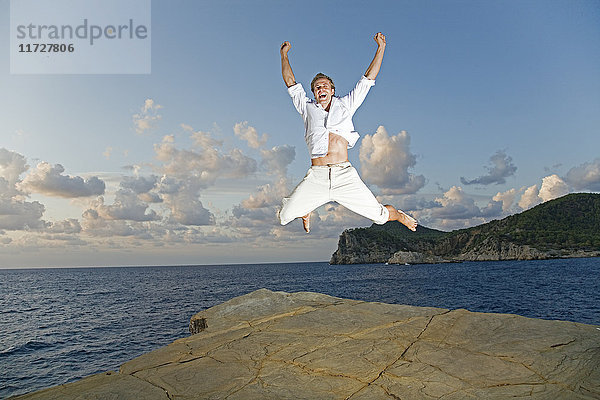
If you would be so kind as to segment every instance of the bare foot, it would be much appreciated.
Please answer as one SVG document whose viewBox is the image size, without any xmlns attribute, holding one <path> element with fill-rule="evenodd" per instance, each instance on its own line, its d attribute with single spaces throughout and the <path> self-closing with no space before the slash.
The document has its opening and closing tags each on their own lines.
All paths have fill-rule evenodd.
<svg viewBox="0 0 600 400">
<path fill-rule="evenodd" d="M 400 210 L 397 210 L 400 215 L 398 219 L 397 220 L 406 226 L 412 231 L 416 231 L 417 226 L 418 224 L 417 220 Z"/>
<path fill-rule="evenodd" d="M 301 217 L 304 229 L 307 234 L 310 232 L 310 217 L 311 213 L 310 213 L 306 215 L 302 217 Z"/>
<path fill-rule="evenodd" d="M 406 226 L 406 227 L 412 231 L 416 231 L 416 228 L 418 224 L 417 220 L 400 210 L 395 209 L 393 206 L 387 205 L 385 207 L 389 210 L 390 214 L 389 219 L 390 221 L 394 220 L 399 222 Z"/>
</svg>

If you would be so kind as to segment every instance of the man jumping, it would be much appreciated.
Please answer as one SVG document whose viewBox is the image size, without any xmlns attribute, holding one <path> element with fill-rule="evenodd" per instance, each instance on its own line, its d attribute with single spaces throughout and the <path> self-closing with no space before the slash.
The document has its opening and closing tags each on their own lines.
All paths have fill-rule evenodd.
<svg viewBox="0 0 600 400">
<path fill-rule="evenodd" d="M 385 36 L 381 33 L 377 33 L 374 38 L 378 46 L 375 56 L 365 73 L 350 93 L 343 97 L 335 97 L 335 87 L 332 79 L 321 73 L 317 74 L 311 82 L 311 90 L 315 97 L 314 101 L 308 98 L 301 84 L 296 82 L 287 56 L 292 45 L 286 40 L 280 48 L 283 79 L 296 109 L 302 116 L 305 127 L 305 139 L 311 155 L 311 167 L 304 178 L 293 191 L 289 197 L 284 198 L 282 208 L 279 213 L 280 224 L 285 225 L 297 218 L 302 218 L 304 230 L 309 234 L 310 228 L 310 215 L 313 210 L 326 203 L 334 201 L 356 213 L 370 219 L 377 224 L 383 224 L 388 221 L 399 221 L 414 232 L 418 221 L 403 212 L 390 205 L 382 205 L 363 182 L 348 160 L 348 149 L 355 145 L 359 137 L 353 126 L 352 117 L 373 85 L 381 67 L 386 44 Z"/>
</svg>

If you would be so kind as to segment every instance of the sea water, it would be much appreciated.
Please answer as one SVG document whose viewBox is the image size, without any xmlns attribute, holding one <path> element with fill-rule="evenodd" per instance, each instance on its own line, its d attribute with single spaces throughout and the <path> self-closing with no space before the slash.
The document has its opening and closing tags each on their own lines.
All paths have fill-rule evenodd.
<svg viewBox="0 0 600 400">
<path fill-rule="evenodd" d="M 115 370 L 126 361 L 188 335 L 188 321 L 193 314 L 224 301 L 260 288 L 289 292 L 312 291 L 352 299 L 453 309 L 464 308 L 473 311 L 517 314 L 529 317 L 565 320 L 600 325 L 600 258 L 540 261 L 478 262 L 428 265 L 385 265 L 381 264 L 333 265 L 326 263 L 300 263 L 208 266 L 136 267 L 0 270 L 0 399 L 68 382 L 102 371 Z"/>
</svg>

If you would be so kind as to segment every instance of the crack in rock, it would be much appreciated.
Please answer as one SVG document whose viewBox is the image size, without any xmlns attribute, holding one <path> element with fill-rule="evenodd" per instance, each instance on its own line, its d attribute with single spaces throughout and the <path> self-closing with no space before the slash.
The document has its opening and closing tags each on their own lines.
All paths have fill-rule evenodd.
<svg viewBox="0 0 600 400">
<path fill-rule="evenodd" d="M 264 364 L 264 360 L 261 360 L 260 362 L 256 373 L 255 376 L 246 383 L 239 388 L 225 396 L 225 400 L 229 398 L 236 393 L 240 392 L 242 390 L 253 383 L 260 380 L 260 374 L 263 368 Z"/>
<path fill-rule="evenodd" d="M 173 400 L 173 399 L 172 395 L 168 392 L 168 390 L 163 387 L 162 387 L 159 385 L 142 378 L 134 374 L 128 374 L 133 377 L 149 384 L 164 391 L 166 395 L 169 400 Z"/>
<path fill-rule="evenodd" d="M 552 345 L 549 347 L 554 348 L 568 345 L 575 342 L 576 340 L 577 339 L 573 339 L 565 343 L 560 343 Z"/>
<path fill-rule="evenodd" d="M 403 352 L 400 356 L 398 360 L 402 359 L 404 356 L 408 351 L 420 338 L 427 329 L 435 317 L 442 316 L 452 312 L 451 310 L 447 310 L 447 311 L 437 314 L 433 315 L 427 323 L 426 325 L 416 338 Z M 381 372 L 382 374 L 386 371 L 385 370 Z M 386 367 L 386 369 L 388 368 L 390 367 Z"/>
<path fill-rule="evenodd" d="M 432 315 L 429 320 L 425 326 L 417 336 L 414 341 L 410 343 L 397 359 L 388 365 L 386 365 L 376 377 L 361 388 L 357 391 L 353 393 L 345 399 L 347 400 L 362 390 L 371 385 L 376 381 L 381 378 L 382 375 L 392 366 L 402 359 L 407 352 L 420 338 L 427 329 L 435 317 L 440 316 L 447 314 L 451 312 L 451 310 L 448 310 L 441 313 Z M 380 386 L 387 394 L 387 391 L 381 385 L 377 385 Z"/>
</svg>

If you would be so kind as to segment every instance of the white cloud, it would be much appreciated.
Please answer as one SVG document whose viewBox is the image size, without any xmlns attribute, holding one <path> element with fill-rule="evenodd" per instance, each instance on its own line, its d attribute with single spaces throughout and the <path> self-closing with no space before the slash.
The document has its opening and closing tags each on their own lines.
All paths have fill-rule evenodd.
<svg viewBox="0 0 600 400">
<path fill-rule="evenodd" d="M 45 228 L 47 223 L 41 219 L 45 211 L 44 205 L 37 201 L 32 202 L 26 201 L 27 195 L 20 187 L 20 175 L 25 172 L 29 167 L 26 163 L 25 157 L 18 153 L 0 148 L 0 230 L 32 230 Z"/>
<path fill-rule="evenodd" d="M 18 153 L 8 150 L 4 148 L 0 148 L 0 177 L 5 178 L 9 185 L 14 185 L 19 179 L 20 175 L 26 171 L 29 167 L 26 162 L 25 157 Z"/>
<path fill-rule="evenodd" d="M 76 219 L 71 218 L 64 220 L 50 223 L 46 230 L 48 232 L 56 234 L 77 234 L 81 232 L 82 228 L 78 220 Z"/>
<path fill-rule="evenodd" d="M 287 173 L 287 167 L 295 160 L 295 150 L 294 146 L 284 145 L 282 146 L 276 146 L 269 150 L 261 150 L 262 159 L 261 164 L 265 169 L 268 174 L 279 176 L 285 176 Z"/>
<path fill-rule="evenodd" d="M 78 176 L 73 177 L 68 175 L 62 175 L 64 168 L 60 163 L 53 166 L 46 162 L 40 162 L 23 180 L 18 186 L 23 190 L 43 194 L 49 196 L 53 196 L 67 198 L 83 197 L 103 194 L 105 190 L 105 183 L 97 177 L 93 177 L 85 179 Z"/>
<path fill-rule="evenodd" d="M 201 189 L 211 186 L 220 178 L 244 178 L 256 172 L 257 168 L 257 161 L 247 156 L 239 149 L 235 148 L 226 153 L 220 148 L 222 143 L 213 139 L 209 133 L 196 131 L 184 124 L 183 129 L 190 132 L 196 148 L 192 149 L 176 149 L 173 136 L 165 136 L 160 144 L 155 145 L 155 150 L 158 160 L 162 163 L 154 168 L 163 174 L 157 182 L 156 190 L 164 200 L 164 204 L 169 210 L 170 214 L 168 218 L 169 223 L 180 224 L 187 226 L 215 225 L 216 219 L 212 212 L 205 208 L 200 200 L 200 193 Z"/>
<path fill-rule="evenodd" d="M 233 207 L 232 211 L 232 215 L 227 225 L 233 228 L 237 233 L 250 237 L 254 236 L 255 239 L 270 235 L 272 230 L 280 224 L 277 218 L 277 212 L 281 204 L 283 197 L 289 194 L 287 184 L 286 178 L 282 177 L 278 181 L 260 186 L 238 205 Z"/>
<path fill-rule="evenodd" d="M 11 184 L 9 181 L 2 177 L 0 177 L 0 199 L 4 202 L 19 201 L 23 201 L 25 197 L 25 194 L 17 188 L 15 184 Z"/>
<path fill-rule="evenodd" d="M 429 221 L 444 229 L 454 229 L 467 227 L 483 223 L 492 218 L 502 215 L 502 202 L 491 199 L 485 207 L 481 208 L 476 204 L 474 199 L 466 194 L 461 187 L 453 186 L 440 198 L 436 198 L 435 201 L 440 206 L 432 208 L 423 212 L 417 213 L 418 217 Z"/>
<path fill-rule="evenodd" d="M 557 175 L 553 174 L 542 179 L 541 187 L 537 185 L 533 185 L 526 188 L 521 188 L 524 192 L 519 201 L 518 205 L 522 210 L 526 210 L 544 202 L 566 195 L 570 192 L 568 185 Z"/>
<path fill-rule="evenodd" d="M 460 178 L 461 182 L 466 185 L 477 184 L 483 185 L 496 184 L 502 184 L 506 183 L 505 178 L 515 175 L 517 168 L 512 162 L 512 158 L 503 151 L 500 150 L 490 157 L 490 163 L 493 165 L 484 167 L 488 170 L 488 174 L 479 177 L 472 180 L 468 180 L 463 177 Z"/>
<path fill-rule="evenodd" d="M 162 219 L 155 211 L 150 209 L 147 203 L 141 201 L 135 192 L 130 189 L 119 189 L 116 193 L 114 203 L 110 205 L 105 205 L 105 199 L 101 196 L 91 202 L 89 209 L 85 212 L 96 212 L 91 216 L 108 220 L 128 220 L 141 222 L 142 221 L 154 221 Z"/>
<path fill-rule="evenodd" d="M 558 175 L 554 174 L 543 178 L 542 184 L 538 195 L 543 202 L 549 201 L 565 195 L 569 193 L 569 187 Z"/>
<path fill-rule="evenodd" d="M 165 195 L 164 199 L 165 203 L 170 209 L 170 222 L 185 225 L 201 226 L 202 225 L 215 225 L 215 216 L 207 209 L 203 205 L 198 196 L 198 192 L 196 188 L 188 182 L 180 185 L 178 191 L 174 193 Z"/>
<path fill-rule="evenodd" d="M 539 189 L 538 185 L 533 185 L 526 188 L 518 203 L 519 207 L 524 210 L 526 210 L 537 205 L 541 203 L 541 199 L 538 195 L 539 193 Z"/>
<path fill-rule="evenodd" d="M 275 182 L 258 187 L 256 192 L 251 194 L 248 198 L 245 199 L 240 203 L 243 208 L 248 209 L 255 209 L 281 205 L 283 199 L 288 193 L 286 178 L 282 178 Z"/>
<path fill-rule="evenodd" d="M 153 128 L 158 120 L 159 120 L 163 117 L 157 112 L 163 107 L 161 105 L 155 104 L 152 99 L 146 99 L 144 104 L 141 108 L 139 113 L 133 115 L 133 122 L 137 133 L 142 134 L 147 131 Z"/>
<path fill-rule="evenodd" d="M 238 240 L 236 238 L 231 236 L 218 227 L 213 227 L 209 228 L 205 227 L 197 228 L 199 227 L 186 227 L 186 229 L 168 229 L 161 241 L 170 244 L 207 244 L 205 243 L 217 244 L 230 243 Z"/>
<path fill-rule="evenodd" d="M 96 209 L 90 208 L 83 213 L 81 222 L 83 233 L 90 236 L 110 238 L 119 237 L 136 237 L 142 239 L 151 240 L 156 236 L 160 236 L 162 233 L 159 226 L 150 222 L 141 222 L 122 220 L 114 220 L 101 217 Z M 132 243 L 119 241 L 113 245 L 120 246 L 128 246 Z"/>
<path fill-rule="evenodd" d="M 121 180 L 120 184 L 121 188 L 130 189 L 137 194 L 141 194 L 146 193 L 155 188 L 158 180 L 157 176 L 152 175 L 148 177 L 132 177 L 126 176 Z"/>
<path fill-rule="evenodd" d="M 0 154 L 0 232 L 15 230 L 29 230 L 28 234 L 19 236 L 19 241 L 3 233 L 2 241 L 18 248 L 64 248 L 68 245 L 94 247 L 101 249 L 124 249 L 149 244 L 156 246 L 190 243 L 228 243 L 238 240 L 254 243 L 264 237 L 273 235 L 272 231 L 279 227 L 276 214 L 282 198 L 288 193 L 285 177 L 289 164 L 295 159 L 295 149 L 289 145 L 260 150 L 262 166 L 278 181 L 265 186 L 240 203 L 241 214 L 234 225 L 228 220 L 219 220 L 201 201 L 203 189 L 216 183 L 217 179 L 235 179 L 246 178 L 257 172 L 258 162 L 237 148 L 224 150 L 222 141 L 214 139 L 210 133 L 193 130 L 190 126 L 180 125 L 189 134 L 193 146 L 180 148 L 176 145 L 174 135 L 165 136 L 154 148 L 157 158 L 150 164 L 128 166 L 130 176 L 122 176 L 110 182 L 96 177 L 88 179 L 67 175 L 62 165 L 53 165 L 43 162 L 33 168 L 22 181 L 19 177 L 28 171 L 25 157 L 3 149 Z M 47 222 L 42 219 L 46 208 L 39 202 L 27 202 L 26 197 L 33 192 L 68 198 L 95 195 L 95 200 L 77 200 L 70 205 L 82 207 L 81 218 Z M 141 131 L 147 130 L 156 118 L 141 118 L 162 108 L 147 101 L 136 120 Z M 267 136 L 258 137 L 247 125 L 236 128 L 251 145 L 263 146 Z M 148 166 L 154 171 L 153 175 L 140 175 Z M 233 210 L 224 210 L 225 219 L 233 214 Z M 107 148 L 104 155 L 110 157 L 113 149 Z M 253 223 L 259 230 L 252 228 Z"/>
<path fill-rule="evenodd" d="M 164 202 L 162 197 L 159 193 L 151 192 L 145 192 L 147 193 L 142 193 L 138 194 L 138 198 L 143 202 L 148 203 L 160 203 Z"/>
<path fill-rule="evenodd" d="M 36 249 L 47 248 L 67 247 L 80 246 L 86 246 L 90 243 L 82 239 L 79 235 L 75 234 L 62 234 L 44 233 L 38 236 L 39 240 L 37 244 L 35 245 Z"/>
<path fill-rule="evenodd" d="M 591 162 L 586 162 L 579 166 L 570 169 L 567 173 L 565 179 L 571 186 L 577 190 L 581 190 L 600 191 L 600 157 Z"/>
<path fill-rule="evenodd" d="M 482 212 L 475 202 L 473 198 L 467 196 L 464 192 L 461 187 L 453 186 L 440 198 L 436 198 L 436 202 L 440 204 L 443 207 L 434 209 L 432 213 L 437 217 L 447 219 L 467 219 L 482 216 Z"/>
<path fill-rule="evenodd" d="M 157 184 L 157 190 L 162 194 L 175 194 L 179 190 L 182 185 L 182 182 L 174 178 L 164 175 L 160 179 Z"/>
<path fill-rule="evenodd" d="M 180 124 L 181 127 L 186 131 L 190 133 L 190 137 L 195 147 L 198 147 L 202 149 L 207 149 L 215 147 L 220 147 L 223 145 L 223 141 L 220 141 L 213 138 L 209 132 L 200 131 L 196 131 L 190 126 L 186 124 Z"/>
<path fill-rule="evenodd" d="M 383 194 L 410 194 L 415 193 L 425 185 L 425 176 L 409 173 L 408 169 L 416 165 L 416 156 L 410 153 L 410 137 L 406 131 L 402 131 L 397 135 L 390 137 L 383 126 L 379 126 L 374 135 L 365 135 L 362 141 L 359 154 L 362 177 L 367 184 L 375 184 L 380 188 Z"/>
<path fill-rule="evenodd" d="M 260 148 L 264 146 L 268 139 L 268 134 L 263 134 L 260 138 L 257 130 L 253 127 L 248 125 L 248 121 L 236 123 L 233 129 L 236 136 L 237 137 L 247 142 L 249 146 L 254 149 Z"/>
<path fill-rule="evenodd" d="M 196 180 L 200 185 L 205 187 L 213 184 L 219 178 L 243 178 L 257 171 L 257 161 L 245 155 L 240 149 L 233 149 L 228 153 L 224 153 L 217 147 L 210 147 L 197 150 L 177 149 L 174 144 L 174 138 L 172 135 L 164 136 L 162 143 L 154 145 L 154 148 L 157 158 L 163 164 L 158 167 L 159 171 L 168 176 L 183 179 L 188 178 Z"/>
<path fill-rule="evenodd" d="M 0 229 L 11 230 L 22 230 L 41 229 L 46 227 L 46 222 L 41 219 L 46 207 L 37 201 L 31 202 L 0 196 Z"/>
<path fill-rule="evenodd" d="M 442 207 L 439 203 L 433 200 L 428 200 L 421 196 L 415 195 L 403 195 L 399 196 L 395 195 L 380 195 L 376 197 L 380 203 L 384 204 L 388 204 L 392 205 L 398 209 L 405 211 L 410 211 L 427 210 Z"/>
<path fill-rule="evenodd" d="M 121 167 L 123 170 L 130 171 L 136 176 L 138 176 L 140 171 L 142 168 L 142 166 L 138 164 L 129 164 L 131 165 L 126 165 Z"/>
<path fill-rule="evenodd" d="M 502 208 L 503 212 L 509 212 L 513 206 L 516 196 L 521 192 L 517 189 L 513 188 L 504 192 L 498 192 L 493 198 L 493 200 L 502 203 Z"/>
</svg>

